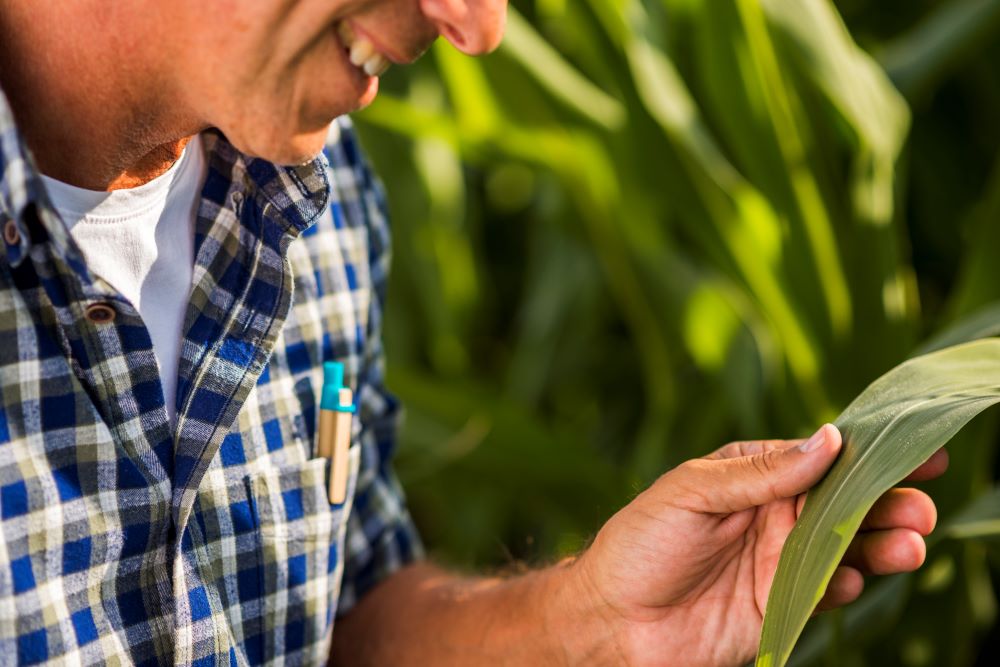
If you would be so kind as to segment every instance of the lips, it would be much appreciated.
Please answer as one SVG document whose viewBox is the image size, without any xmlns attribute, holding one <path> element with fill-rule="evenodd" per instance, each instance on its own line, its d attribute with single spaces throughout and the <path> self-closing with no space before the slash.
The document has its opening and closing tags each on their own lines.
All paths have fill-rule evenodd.
<svg viewBox="0 0 1000 667">
<path fill-rule="evenodd" d="M 373 43 L 367 38 L 358 34 L 345 22 L 339 22 L 336 27 L 338 35 L 349 54 L 349 59 L 352 64 L 363 71 L 367 76 L 376 77 L 384 73 L 390 65 L 389 59 L 377 51 Z"/>
</svg>

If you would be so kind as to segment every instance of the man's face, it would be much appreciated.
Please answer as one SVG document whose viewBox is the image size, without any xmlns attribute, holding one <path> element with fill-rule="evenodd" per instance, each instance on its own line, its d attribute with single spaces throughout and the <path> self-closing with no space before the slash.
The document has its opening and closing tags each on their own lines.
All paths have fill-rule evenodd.
<svg viewBox="0 0 1000 667">
<path fill-rule="evenodd" d="M 465 53 L 478 54 L 494 49 L 502 37 L 507 0 L 179 0 L 158 6 L 177 52 L 166 54 L 175 89 L 181 90 L 186 104 L 205 124 L 218 127 L 234 145 L 247 153 L 285 164 L 303 163 L 320 151 L 331 119 L 370 104 L 378 90 L 378 75 L 390 64 L 407 64 L 420 56 L 440 33 Z"/>
</svg>

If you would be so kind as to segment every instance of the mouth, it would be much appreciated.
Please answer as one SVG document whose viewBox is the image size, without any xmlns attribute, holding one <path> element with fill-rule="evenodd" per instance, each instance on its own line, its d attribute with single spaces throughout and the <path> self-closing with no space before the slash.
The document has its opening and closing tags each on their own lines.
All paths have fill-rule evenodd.
<svg viewBox="0 0 1000 667">
<path fill-rule="evenodd" d="M 378 52 L 374 44 L 366 37 L 357 33 L 348 23 L 341 21 L 336 26 L 336 31 L 350 63 L 369 77 L 377 77 L 383 74 L 390 66 L 390 60 L 384 55 Z"/>
</svg>

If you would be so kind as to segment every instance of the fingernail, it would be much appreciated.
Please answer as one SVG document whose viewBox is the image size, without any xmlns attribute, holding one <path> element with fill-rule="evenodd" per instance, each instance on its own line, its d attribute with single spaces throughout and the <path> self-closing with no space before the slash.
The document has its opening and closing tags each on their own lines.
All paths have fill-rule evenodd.
<svg viewBox="0 0 1000 667">
<path fill-rule="evenodd" d="M 801 452 L 811 452 L 821 448 L 826 439 L 825 432 L 825 425 L 806 441 L 799 446 Z"/>
</svg>

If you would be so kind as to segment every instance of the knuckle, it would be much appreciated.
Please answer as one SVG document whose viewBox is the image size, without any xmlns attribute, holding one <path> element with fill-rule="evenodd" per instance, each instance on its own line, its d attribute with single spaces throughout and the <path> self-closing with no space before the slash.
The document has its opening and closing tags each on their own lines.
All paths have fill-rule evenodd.
<svg viewBox="0 0 1000 667">
<path fill-rule="evenodd" d="M 682 463 L 660 478 L 671 485 L 669 504 L 684 510 L 701 512 L 711 505 L 711 495 L 714 491 L 714 486 L 711 482 L 712 475 L 713 461 L 701 459 L 692 459 Z"/>
<path fill-rule="evenodd" d="M 776 472 L 778 468 L 775 456 L 770 452 L 766 452 L 747 457 L 747 459 L 758 474 L 769 477 Z"/>
<path fill-rule="evenodd" d="M 744 464 L 747 468 L 750 474 L 757 477 L 759 481 L 766 489 L 767 493 L 770 498 L 779 498 L 784 495 L 780 493 L 779 474 L 780 467 L 776 458 L 776 453 L 771 452 L 767 452 L 743 458 Z"/>
</svg>

